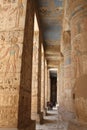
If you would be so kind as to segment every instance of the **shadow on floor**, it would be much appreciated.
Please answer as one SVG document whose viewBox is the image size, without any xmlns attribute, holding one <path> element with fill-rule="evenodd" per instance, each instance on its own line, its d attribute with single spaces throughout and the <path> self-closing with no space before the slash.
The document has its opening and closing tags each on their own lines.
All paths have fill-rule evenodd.
<svg viewBox="0 0 87 130">
<path fill-rule="evenodd" d="M 46 116 L 55 116 L 56 114 L 51 113 L 47 113 Z"/>
<path fill-rule="evenodd" d="M 43 120 L 43 124 L 45 124 L 52 123 L 50 124 L 54 123 L 57 123 L 57 120 L 53 120 L 45 119 Z"/>
</svg>

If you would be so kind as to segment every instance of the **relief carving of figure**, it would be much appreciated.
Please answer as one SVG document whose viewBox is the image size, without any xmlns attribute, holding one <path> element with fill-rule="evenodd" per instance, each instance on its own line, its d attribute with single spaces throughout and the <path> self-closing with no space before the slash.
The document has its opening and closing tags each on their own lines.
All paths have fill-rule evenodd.
<svg viewBox="0 0 87 130">
<path fill-rule="evenodd" d="M 23 13 L 23 9 L 24 9 L 22 0 L 18 0 L 17 7 L 15 9 L 14 8 L 10 14 L 11 16 L 14 12 L 16 15 L 15 27 L 19 27 L 20 19 L 22 17 Z"/>
<path fill-rule="evenodd" d="M 9 47 L 4 55 L 4 57 L 3 55 L 0 59 L 2 59 L 6 57 L 7 56 L 8 56 L 8 60 L 6 66 L 5 77 L 6 75 L 9 71 L 9 70 L 12 65 L 13 73 L 15 76 L 16 68 L 16 64 L 19 54 L 19 46 L 17 44 L 18 38 L 17 38 L 13 36 L 11 39 L 11 46 Z"/>
</svg>

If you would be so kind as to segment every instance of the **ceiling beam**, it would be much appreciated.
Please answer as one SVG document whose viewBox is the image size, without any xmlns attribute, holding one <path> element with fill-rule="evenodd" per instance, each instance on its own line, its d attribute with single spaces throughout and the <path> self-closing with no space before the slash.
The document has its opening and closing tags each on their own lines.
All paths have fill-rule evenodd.
<svg viewBox="0 0 87 130">
<path fill-rule="evenodd" d="M 45 54 L 53 54 L 61 52 L 60 51 L 60 45 L 48 45 L 46 46 L 45 47 Z"/>
</svg>

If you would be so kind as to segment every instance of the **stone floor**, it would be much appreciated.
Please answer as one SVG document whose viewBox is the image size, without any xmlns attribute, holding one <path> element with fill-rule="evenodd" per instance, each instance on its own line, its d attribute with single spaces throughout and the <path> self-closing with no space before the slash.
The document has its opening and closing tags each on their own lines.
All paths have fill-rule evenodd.
<svg viewBox="0 0 87 130">
<path fill-rule="evenodd" d="M 54 109 L 47 112 L 47 116 L 44 117 L 44 120 L 43 125 L 37 124 L 36 126 L 36 130 L 87 130 L 87 124 L 82 124 L 76 120 L 75 115 L 72 114 L 72 113 L 64 111 L 64 109 L 63 108 L 59 108 L 59 106 L 57 111 L 57 108 L 54 108 Z"/>
<path fill-rule="evenodd" d="M 67 124 L 68 126 L 67 122 L 61 122 L 61 120 L 58 114 L 58 110 L 56 109 L 52 110 L 51 110 L 46 113 L 48 113 L 47 116 L 44 117 L 44 121 L 43 125 L 41 125 L 37 124 L 36 126 L 36 130 L 67 130 Z"/>
</svg>

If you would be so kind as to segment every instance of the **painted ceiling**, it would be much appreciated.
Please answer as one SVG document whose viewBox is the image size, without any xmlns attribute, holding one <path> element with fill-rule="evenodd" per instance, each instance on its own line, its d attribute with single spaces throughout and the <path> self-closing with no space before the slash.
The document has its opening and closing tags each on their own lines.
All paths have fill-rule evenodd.
<svg viewBox="0 0 87 130">
<path fill-rule="evenodd" d="M 38 0 L 38 7 L 40 19 L 41 23 L 43 36 L 45 46 L 46 45 L 59 45 L 60 43 L 62 28 L 63 12 L 63 0 Z"/>
</svg>

